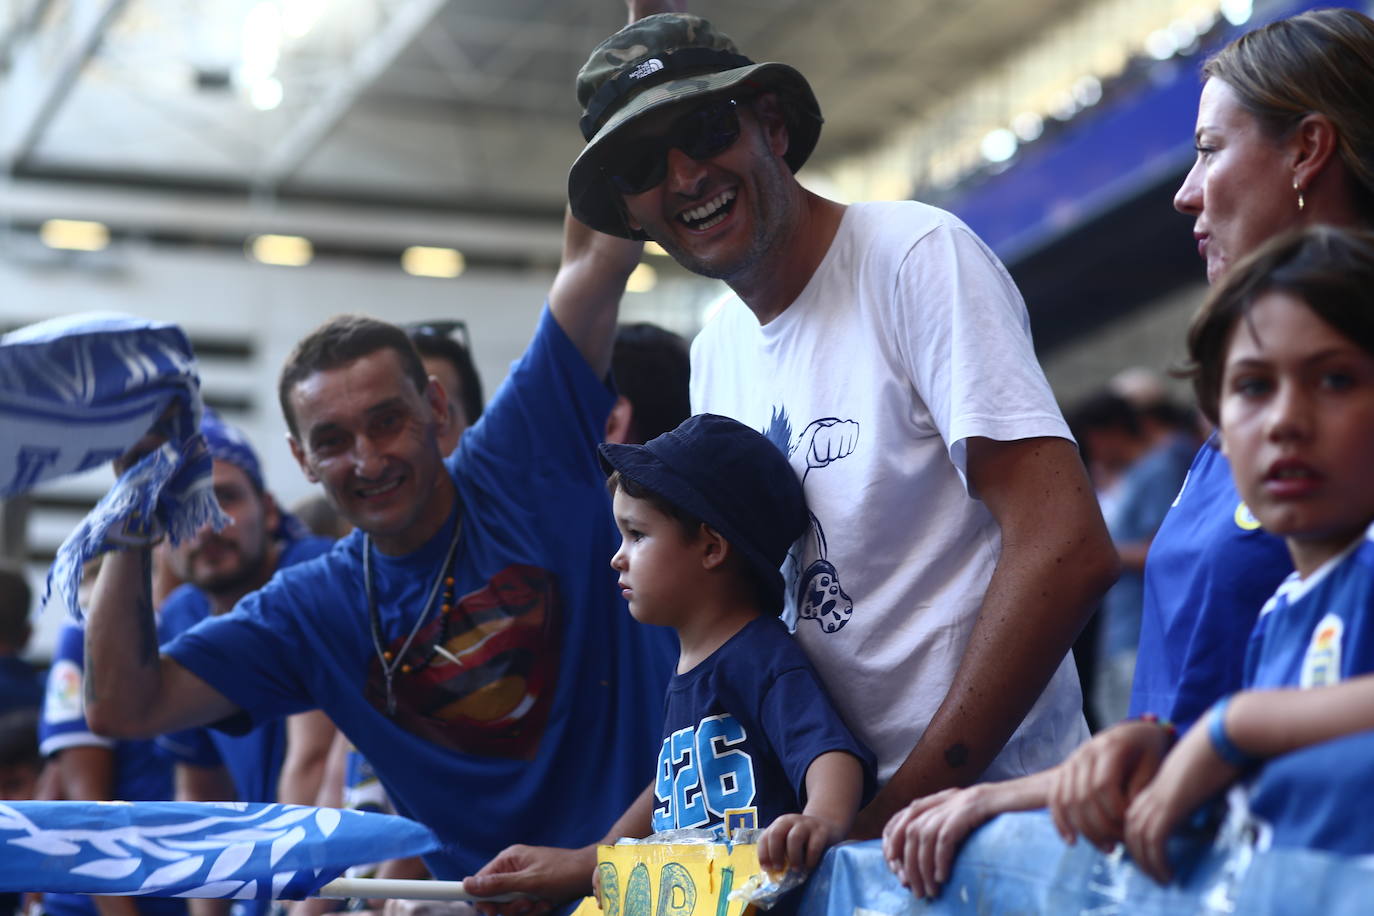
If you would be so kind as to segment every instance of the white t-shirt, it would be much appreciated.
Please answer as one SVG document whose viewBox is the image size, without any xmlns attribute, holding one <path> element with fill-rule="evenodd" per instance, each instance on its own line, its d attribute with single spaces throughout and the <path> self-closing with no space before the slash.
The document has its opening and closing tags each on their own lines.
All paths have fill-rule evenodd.
<svg viewBox="0 0 1374 916">
<path fill-rule="evenodd" d="M 764 432 L 787 453 L 804 486 L 814 525 L 794 547 L 784 569 L 789 583 L 787 617 L 847 721 L 878 756 L 880 780 L 887 781 L 913 748 L 952 684 L 1000 552 L 1000 530 L 985 506 L 968 492 L 964 475 L 965 440 L 975 435 L 1003 441 L 1042 436 L 1071 438 L 1033 351 L 1025 306 L 1009 275 L 988 248 L 952 215 L 917 202 L 854 204 L 847 209 L 833 244 L 803 292 L 782 314 L 762 328 L 745 304 L 732 294 L 692 343 L 692 411 L 725 414 Z M 1023 775 L 1057 763 L 1087 737 L 1076 670 L 1067 657 L 1019 729 L 985 774 L 987 780 Z"/>
</svg>

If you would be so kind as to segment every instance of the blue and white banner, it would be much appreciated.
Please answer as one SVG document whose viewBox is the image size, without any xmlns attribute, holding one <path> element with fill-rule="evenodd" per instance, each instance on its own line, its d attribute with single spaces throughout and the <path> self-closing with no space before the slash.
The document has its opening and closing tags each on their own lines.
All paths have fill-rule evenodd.
<svg viewBox="0 0 1374 916">
<path fill-rule="evenodd" d="M 417 855 L 437 849 L 440 842 L 424 825 L 399 817 L 354 811 L 279 804 L 164 802 L 0 802 L 0 892 L 36 891 L 85 894 L 276 899 L 303 899 L 356 863 Z"/>
<path fill-rule="evenodd" d="M 166 435 L 167 445 L 134 465 L 63 544 L 48 580 L 48 592 L 55 591 L 75 618 L 81 616 L 76 596 L 84 563 L 103 552 L 168 534 L 174 542 L 190 536 L 206 523 L 225 524 L 210 487 L 211 461 L 198 432 L 202 412 L 199 381 L 191 345 L 179 326 L 121 315 L 85 313 L 42 322 L 0 336 L 0 499 L 23 493 L 45 480 L 93 469 L 114 460 L 154 427 Z"/>
</svg>

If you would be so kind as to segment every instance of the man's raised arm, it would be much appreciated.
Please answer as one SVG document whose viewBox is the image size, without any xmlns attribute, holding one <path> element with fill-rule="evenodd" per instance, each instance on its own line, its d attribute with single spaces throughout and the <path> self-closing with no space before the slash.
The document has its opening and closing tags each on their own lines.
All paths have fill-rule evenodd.
<svg viewBox="0 0 1374 916">
<path fill-rule="evenodd" d="M 630 274 L 639 262 L 643 246 L 640 242 L 603 234 L 587 227 L 566 211 L 565 215 L 562 260 L 549 294 L 550 311 L 598 376 L 605 376 L 610 369 L 620 301 Z"/>
<path fill-rule="evenodd" d="M 917 745 L 876 798 L 860 815 L 853 832 L 859 839 L 879 836 L 886 821 L 912 799 L 976 781 L 1004 746 L 1039 697 L 1085 623 L 1096 600 L 1116 578 L 1120 566 L 1077 449 L 1068 439 L 1036 438 L 1004 442 L 976 437 L 968 441 L 968 478 L 1000 526 L 1002 550 L 965 653 L 946 696 Z"/>
<path fill-rule="evenodd" d="M 171 731 L 214 722 L 234 713 L 238 708 L 215 689 L 175 661 L 159 654 L 156 626 L 151 597 L 151 547 L 138 547 L 105 554 L 95 586 L 85 625 L 85 708 L 88 724 L 97 733 L 118 738 L 144 738 Z"/>
</svg>

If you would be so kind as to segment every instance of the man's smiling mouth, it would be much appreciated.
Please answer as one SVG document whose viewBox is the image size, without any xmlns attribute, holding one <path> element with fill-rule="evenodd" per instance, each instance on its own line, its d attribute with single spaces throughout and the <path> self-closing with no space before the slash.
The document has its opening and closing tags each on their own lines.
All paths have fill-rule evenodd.
<svg viewBox="0 0 1374 916">
<path fill-rule="evenodd" d="M 707 202 L 679 214 L 679 219 L 690 228 L 697 231 L 708 229 L 725 219 L 731 211 L 731 207 L 737 196 L 737 190 L 731 189 L 722 192 Z"/>
<path fill-rule="evenodd" d="M 398 478 L 394 479 L 372 487 L 358 488 L 356 492 L 362 497 L 367 498 L 378 496 L 390 492 L 400 485 L 402 479 Z"/>
</svg>

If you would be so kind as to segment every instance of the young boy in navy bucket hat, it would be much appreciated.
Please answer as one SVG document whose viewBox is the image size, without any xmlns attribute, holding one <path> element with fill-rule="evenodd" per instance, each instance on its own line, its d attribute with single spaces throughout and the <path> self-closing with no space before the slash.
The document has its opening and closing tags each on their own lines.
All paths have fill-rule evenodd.
<svg viewBox="0 0 1374 916">
<path fill-rule="evenodd" d="M 801 484 L 776 446 L 757 431 L 723 416 L 700 414 L 644 445 L 600 445 L 622 543 L 612 560 L 631 613 L 641 623 L 673 627 L 679 636 L 680 656 L 666 696 L 664 736 L 654 783 L 617 825 L 641 835 L 676 828 L 766 828 L 758 843 L 760 863 L 770 872 L 814 869 L 824 850 L 847 834 L 860 803 L 873 794 L 874 760 L 837 714 L 811 665 L 779 619 L 784 583 L 779 569 L 789 549 L 808 524 Z"/>
</svg>

